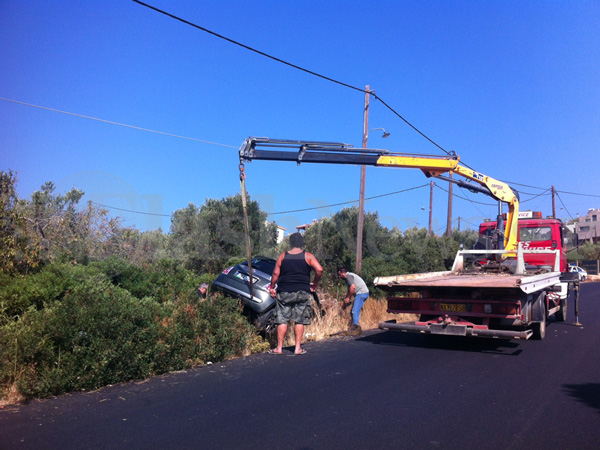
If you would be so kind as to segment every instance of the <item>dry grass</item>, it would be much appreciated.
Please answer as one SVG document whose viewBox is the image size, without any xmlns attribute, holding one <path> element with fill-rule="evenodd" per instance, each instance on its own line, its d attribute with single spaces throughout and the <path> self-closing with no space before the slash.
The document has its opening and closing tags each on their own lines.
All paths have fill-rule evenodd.
<svg viewBox="0 0 600 450">
<path fill-rule="evenodd" d="M 17 404 L 23 402 L 25 398 L 19 391 L 16 383 L 14 383 L 7 389 L 5 397 L 0 397 L 0 408 L 11 405 Z"/>
<path fill-rule="evenodd" d="M 351 324 L 351 304 L 344 308 L 342 307 L 343 302 L 324 295 L 321 300 L 321 304 L 325 314 L 321 317 L 312 318 L 311 325 L 305 326 L 304 341 L 315 341 L 324 339 L 341 331 L 347 330 Z M 387 308 L 387 301 L 384 299 L 376 299 L 370 296 L 363 306 L 360 316 L 360 325 L 363 330 L 377 328 L 380 322 L 394 319 L 400 322 L 414 320 L 416 316 L 407 314 L 390 314 L 386 312 Z M 294 340 L 293 327 L 289 326 L 284 345 L 289 346 L 294 345 Z"/>
</svg>

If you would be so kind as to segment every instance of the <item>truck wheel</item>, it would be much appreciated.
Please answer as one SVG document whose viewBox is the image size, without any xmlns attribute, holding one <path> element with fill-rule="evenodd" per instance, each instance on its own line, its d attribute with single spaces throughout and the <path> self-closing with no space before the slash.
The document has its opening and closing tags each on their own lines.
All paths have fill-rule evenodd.
<svg viewBox="0 0 600 450">
<path fill-rule="evenodd" d="M 536 340 L 543 340 L 545 336 L 546 332 L 546 320 L 544 319 L 543 321 L 536 323 L 533 324 L 533 338 Z"/>
<path fill-rule="evenodd" d="M 568 309 L 567 299 L 565 298 L 563 302 L 562 302 L 559 310 L 555 313 L 555 317 L 558 322 L 565 322 L 567 317 L 567 307 Z"/>
</svg>

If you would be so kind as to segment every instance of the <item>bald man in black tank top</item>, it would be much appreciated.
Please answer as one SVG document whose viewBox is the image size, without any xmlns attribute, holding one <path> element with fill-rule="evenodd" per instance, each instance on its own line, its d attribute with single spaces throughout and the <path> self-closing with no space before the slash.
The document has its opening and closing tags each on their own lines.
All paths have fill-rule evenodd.
<svg viewBox="0 0 600 450">
<path fill-rule="evenodd" d="M 272 275 L 270 291 L 271 296 L 277 299 L 275 324 L 277 322 L 277 347 L 269 351 L 270 354 L 282 355 L 283 343 L 287 331 L 288 323 L 291 319 L 295 324 L 294 328 L 295 336 L 295 347 L 294 354 L 298 355 L 306 353 L 301 344 L 304 331 L 304 326 L 310 324 L 310 304 L 311 292 L 314 292 L 322 275 L 323 269 L 315 257 L 310 253 L 303 251 L 304 241 L 303 236 L 299 233 L 290 234 L 290 250 L 281 254 L 278 259 Z M 310 281 L 311 271 L 315 272 L 314 280 Z M 278 289 L 273 289 L 276 284 Z"/>
</svg>

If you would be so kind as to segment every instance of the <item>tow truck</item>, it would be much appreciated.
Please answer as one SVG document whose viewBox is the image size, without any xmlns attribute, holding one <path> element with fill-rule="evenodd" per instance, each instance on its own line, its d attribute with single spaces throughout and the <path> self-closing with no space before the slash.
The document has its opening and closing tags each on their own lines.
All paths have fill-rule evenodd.
<svg viewBox="0 0 600 450">
<path fill-rule="evenodd" d="M 554 315 L 557 321 L 566 321 L 569 286 L 576 278 L 563 267 L 561 256 L 564 246 L 563 234 L 552 236 L 552 248 L 527 248 L 518 239 L 519 194 L 507 184 L 460 164 L 460 157 L 454 153 L 444 156 L 393 153 L 382 149 L 355 148 L 351 145 L 338 142 L 291 140 L 250 137 L 243 142 L 239 153 L 241 170 L 245 162 L 260 160 L 326 164 L 347 164 L 383 167 L 420 169 L 426 176 L 444 180 L 491 197 L 499 202 L 499 212 L 495 226 L 499 238 L 495 249 L 483 248 L 458 251 L 452 269 L 448 271 L 377 277 L 373 283 L 387 293 L 388 313 L 416 314 L 420 319 L 405 323 L 383 322 L 378 325 L 382 329 L 443 335 L 472 336 L 513 339 L 545 338 L 547 317 Z M 533 264 L 529 262 L 542 255 L 544 264 Z M 456 174 L 466 178 L 468 182 L 445 175 Z M 502 204 L 509 205 L 506 217 L 502 215 Z"/>
</svg>

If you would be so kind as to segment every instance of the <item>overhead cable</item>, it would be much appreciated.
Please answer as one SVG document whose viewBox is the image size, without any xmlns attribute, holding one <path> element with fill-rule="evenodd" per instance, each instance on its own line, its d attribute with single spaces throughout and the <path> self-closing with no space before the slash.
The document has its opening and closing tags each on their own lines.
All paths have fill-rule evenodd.
<svg viewBox="0 0 600 450">
<path fill-rule="evenodd" d="M 545 195 L 552 195 L 547 191 L 550 191 L 550 188 L 549 188 L 545 190 L 545 191 L 530 198 L 522 201 L 520 203 L 522 204 L 535 199 L 536 198 Z"/>
<path fill-rule="evenodd" d="M 159 134 L 177 138 L 189 140 L 208 144 L 222 146 L 232 148 L 239 148 L 234 146 L 188 137 L 169 133 L 150 129 L 102 119 L 84 115 L 69 112 L 52 108 L 19 101 L 0 97 L 0 100 L 28 106 L 59 113 L 87 119 L 120 126 L 139 130 Z"/>
<path fill-rule="evenodd" d="M 572 214 L 571 214 L 562 200 L 562 199 L 558 193 L 557 194 L 557 198 L 558 196 L 559 200 L 563 206 L 563 207 L 569 216 L 572 220 L 576 220 L 575 219 Z"/>
<path fill-rule="evenodd" d="M 339 206 L 348 204 L 357 203 L 360 201 L 358 200 L 349 201 L 333 204 L 316 207 L 294 210 L 281 212 L 271 213 L 267 213 L 267 215 L 275 215 L 293 213 L 326 208 L 335 206 Z M 400 193 L 406 192 L 417 189 L 429 186 L 429 184 L 425 184 L 423 185 L 414 187 L 403 190 L 393 192 L 365 198 L 365 200 L 371 200 L 376 198 L 380 198 L 386 196 L 394 195 Z"/>
<path fill-rule="evenodd" d="M 493 204 L 485 203 L 483 202 L 475 201 L 471 199 L 457 195 L 458 194 L 453 193 L 453 196 L 467 201 L 476 204 L 478 204 L 486 206 L 496 206 Z M 443 191 L 447 193 L 450 191 L 440 186 L 436 183 L 434 183 L 434 186 Z"/>
<path fill-rule="evenodd" d="M 275 61 L 309 74 L 356 91 L 371 95 L 382 103 L 387 108 L 415 131 L 435 146 L 450 156 L 453 153 L 446 150 L 426 135 L 396 111 L 382 99 L 376 95 L 374 91 L 366 90 L 340 81 L 304 68 L 271 55 L 217 33 L 199 25 L 138 0 L 132 0 L 132 1 L 185 24 L 210 34 L 214 36 Z"/>
<path fill-rule="evenodd" d="M 130 210 L 102 204 L 92 201 L 89 202 L 92 204 L 105 208 L 117 210 L 125 212 L 134 213 L 138 214 L 155 216 L 164 217 L 171 217 L 171 215 L 154 213 Z"/>
<path fill-rule="evenodd" d="M 267 213 L 268 216 L 308 211 L 355 203 L 359 203 L 359 200 L 352 200 L 350 201 L 316 207 L 288 211 Z M 170 217 L 172 215 L 151 213 L 131 210 L 110 206 L 91 201 L 89 202 L 95 205 L 101 207 L 132 213 L 164 217 Z M 424 185 L 418 186 L 411 188 L 365 198 L 365 200 L 370 200 L 374 199 L 406 192 L 429 186 L 428 183 Z"/>
</svg>

